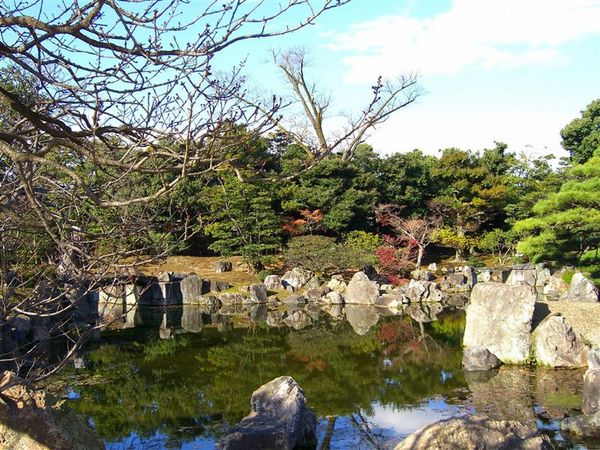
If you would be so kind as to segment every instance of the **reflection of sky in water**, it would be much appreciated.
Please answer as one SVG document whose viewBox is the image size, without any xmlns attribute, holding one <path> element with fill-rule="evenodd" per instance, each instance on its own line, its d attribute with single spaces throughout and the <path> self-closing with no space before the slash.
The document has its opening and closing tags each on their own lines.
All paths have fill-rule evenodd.
<svg viewBox="0 0 600 450">
<path fill-rule="evenodd" d="M 421 428 L 440 420 L 470 414 L 474 412 L 471 408 L 460 405 L 449 405 L 444 398 L 436 398 L 427 400 L 417 405 L 400 409 L 389 405 L 374 403 L 372 409 L 372 414 L 364 416 L 360 413 L 336 418 L 330 449 L 336 449 L 370 450 L 375 448 L 388 449 L 393 449 L 402 438 Z M 318 431 L 319 448 L 325 438 L 329 421 L 322 417 L 319 422 Z"/>
<path fill-rule="evenodd" d="M 105 446 L 107 450 L 156 449 L 178 448 L 184 450 L 212 450 L 216 448 L 216 441 L 211 438 L 207 438 L 197 437 L 189 442 L 178 442 L 174 443 L 169 441 L 168 435 L 157 432 L 152 436 L 148 438 L 141 438 L 133 431 L 128 437 L 118 442 L 106 442 Z"/>
</svg>

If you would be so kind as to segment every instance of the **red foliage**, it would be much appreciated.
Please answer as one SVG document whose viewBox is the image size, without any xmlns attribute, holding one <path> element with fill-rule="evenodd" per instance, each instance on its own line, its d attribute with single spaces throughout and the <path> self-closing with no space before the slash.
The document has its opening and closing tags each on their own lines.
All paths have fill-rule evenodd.
<svg viewBox="0 0 600 450">
<path fill-rule="evenodd" d="M 409 258 L 410 250 L 406 247 L 399 249 L 389 246 L 384 246 L 376 249 L 375 253 L 377 258 L 377 264 L 379 268 L 379 273 L 385 276 L 391 284 L 403 284 L 403 275 L 411 269 L 413 265 Z"/>
<path fill-rule="evenodd" d="M 290 235 L 300 235 L 312 232 L 317 231 L 321 228 L 321 223 L 323 219 L 323 213 L 318 209 L 313 211 L 307 210 L 299 210 L 298 212 L 301 217 L 299 218 L 290 218 L 287 222 L 283 224 L 282 229 Z"/>
</svg>

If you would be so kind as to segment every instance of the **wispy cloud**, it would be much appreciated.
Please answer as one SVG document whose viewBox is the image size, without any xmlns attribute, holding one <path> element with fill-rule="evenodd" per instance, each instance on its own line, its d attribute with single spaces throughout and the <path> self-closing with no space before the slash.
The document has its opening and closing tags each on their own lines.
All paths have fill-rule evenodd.
<svg viewBox="0 0 600 450">
<path fill-rule="evenodd" d="M 543 63 L 568 62 L 568 55 L 564 52 L 563 45 L 583 37 L 600 33 L 600 0 L 455 0 L 448 11 L 426 19 L 418 19 L 405 15 L 384 16 L 376 20 L 355 24 L 346 32 L 332 36 L 330 48 L 351 53 L 342 61 L 350 67 L 346 74 L 347 82 L 371 81 L 376 74 L 390 75 L 411 71 L 415 71 L 429 75 L 450 75 L 460 73 L 467 67 L 492 68 L 512 68 Z"/>
</svg>

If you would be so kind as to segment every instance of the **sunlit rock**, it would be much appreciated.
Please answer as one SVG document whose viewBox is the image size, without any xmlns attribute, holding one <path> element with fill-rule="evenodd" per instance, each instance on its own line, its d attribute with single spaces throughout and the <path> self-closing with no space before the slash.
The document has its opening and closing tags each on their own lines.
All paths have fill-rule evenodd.
<svg viewBox="0 0 600 450">
<path fill-rule="evenodd" d="M 480 347 L 469 347 L 464 349 L 462 361 L 462 366 L 468 371 L 474 371 L 489 370 L 497 368 L 501 365 L 501 361 L 492 353 L 488 349 Z"/>
<path fill-rule="evenodd" d="M 49 400 L 43 392 L 35 390 L 12 372 L 3 372 L 0 381 L 0 447 L 15 450 L 42 450 L 103 449 L 104 446 L 89 426 L 78 418 L 74 413 L 66 411 L 56 412 L 49 404 Z"/>
<path fill-rule="evenodd" d="M 466 309 L 466 325 L 463 340 L 464 347 L 483 347 L 488 349 L 498 357 L 502 362 L 517 364 L 523 363 L 528 359 L 530 350 L 530 334 L 534 308 L 537 296 L 533 287 L 522 285 L 518 286 L 496 283 L 477 283 L 472 291 L 469 304 Z"/>
<path fill-rule="evenodd" d="M 573 275 L 568 291 L 562 295 L 561 294 L 560 300 L 565 301 L 594 302 L 599 302 L 599 290 L 591 280 L 587 279 L 582 273 L 578 272 Z"/>
<path fill-rule="evenodd" d="M 266 276 L 263 282 L 268 291 L 275 291 L 284 290 L 284 286 L 283 286 L 281 278 L 277 275 L 270 275 Z"/>
<path fill-rule="evenodd" d="M 242 450 L 255 449 L 290 450 L 302 447 L 314 446 L 316 442 L 316 415 L 307 405 L 303 390 L 294 379 L 288 376 L 284 376 L 275 379 L 263 385 L 252 394 L 251 401 L 251 413 L 245 417 L 221 440 L 219 445 L 222 450 Z"/>
<path fill-rule="evenodd" d="M 584 366 L 586 361 L 586 350 L 584 344 L 564 317 L 558 316 L 549 316 L 538 325 L 533 334 L 533 338 L 535 358 L 538 364 L 554 367 L 570 367 L 574 368 Z"/>
<path fill-rule="evenodd" d="M 347 284 L 341 275 L 333 275 L 329 282 L 327 283 L 327 287 L 331 290 L 342 294 L 346 291 Z"/>
<path fill-rule="evenodd" d="M 374 304 L 379 297 L 379 289 L 377 284 L 369 279 L 369 278 L 364 272 L 356 272 L 346 288 L 345 295 L 345 303 L 350 304 Z"/>
<path fill-rule="evenodd" d="M 267 303 L 268 301 L 267 289 L 263 283 L 257 283 L 259 284 L 254 284 L 249 287 L 249 300 L 254 303 Z"/>
<path fill-rule="evenodd" d="M 484 449 L 491 450 L 515 449 L 530 450 L 550 450 L 554 448 L 548 436 L 542 434 L 534 427 L 525 425 L 513 420 L 500 421 L 492 420 L 482 416 L 472 416 L 461 418 L 453 418 L 437 422 L 422 429 L 410 435 L 394 449 L 397 450 L 463 449 L 468 450 Z"/>
<path fill-rule="evenodd" d="M 313 276 L 313 272 L 297 267 L 296 267 L 291 270 L 285 273 L 281 278 L 283 283 L 285 287 L 289 286 L 297 290 L 304 286 Z"/>
</svg>

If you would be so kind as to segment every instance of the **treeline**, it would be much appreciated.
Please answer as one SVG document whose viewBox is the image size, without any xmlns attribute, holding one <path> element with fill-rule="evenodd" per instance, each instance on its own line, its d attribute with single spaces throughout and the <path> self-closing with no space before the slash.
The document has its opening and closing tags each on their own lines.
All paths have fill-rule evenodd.
<svg viewBox="0 0 600 450">
<path fill-rule="evenodd" d="M 463 260 L 478 253 L 495 254 L 499 263 L 506 263 L 517 254 L 516 245 L 522 240 L 520 250 L 533 261 L 543 260 L 577 264 L 597 250 L 600 236 L 599 197 L 599 165 L 593 135 L 599 131 L 584 120 L 592 113 L 597 120 L 600 101 L 595 101 L 576 119 L 564 128 L 563 137 L 571 158 L 554 165 L 552 155 L 535 157 L 510 151 L 505 144 L 497 142 L 494 147 L 477 151 L 447 148 L 437 156 L 426 155 L 418 150 L 381 157 L 367 144 L 360 145 L 351 161 L 334 154 L 315 164 L 311 155 L 300 146 L 286 141 L 279 136 L 248 138 L 244 146 L 234 149 L 239 156 L 231 163 L 197 180 L 191 178 L 155 206 L 156 217 L 165 216 L 164 227 L 154 231 L 158 244 L 170 243 L 169 230 L 173 223 L 191 223 L 189 237 L 179 245 L 178 251 L 199 254 L 241 255 L 258 270 L 269 256 L 283 251 L 288 259 L 305 264 L 343 266 L 372 260 L 375 254 L 380 265 L 391 264 L 398 272 L 416 262 L 430 243 L 453 250 L 457 259 Z M 235 133 L 246 133 L 245 129 L 236 129 Z"/>
</svg>

